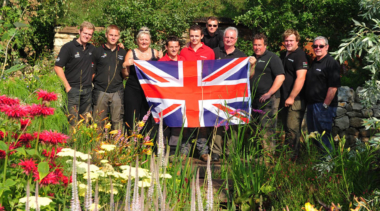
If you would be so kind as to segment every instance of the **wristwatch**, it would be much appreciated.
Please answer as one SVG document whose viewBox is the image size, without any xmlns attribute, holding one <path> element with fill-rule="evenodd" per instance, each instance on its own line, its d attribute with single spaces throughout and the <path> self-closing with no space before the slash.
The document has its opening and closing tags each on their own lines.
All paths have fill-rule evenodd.
<svg viewBox="0 0 380 211">
<path fill-rule="evenodd" d="M 323 102 L 323 107 L 326 109 L 330 106 L 328 105 L 324 103 Z"/>
</svg>

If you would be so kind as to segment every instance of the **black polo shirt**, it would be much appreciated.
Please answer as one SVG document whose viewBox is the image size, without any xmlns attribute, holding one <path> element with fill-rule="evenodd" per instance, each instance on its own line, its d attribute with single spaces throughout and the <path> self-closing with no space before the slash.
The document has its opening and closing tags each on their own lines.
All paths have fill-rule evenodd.
<svg viewBox="0 0 380 211">
<path fill-rule="evenodd" d="M 308 57 L 304 51 L 299 47 L 298 49 L 286 56 L 286 52 L 281 53 L 280 57 L 282 61 L 284 67 L 285 73 L 285 80 L 281 88 L 281 99 L 285 100 L 289 97 L 291 92 L 292 92 L 295 81 L 297 77 L 297 71 L 302 69 L 306 69 L 307 70 L 309 66 Z M 298 96 L 294 99 L 297 100 L 302 99 L 304 98 L 303 89 L 302 89 Z"/>
<path fill-rule="evenodd" d="M 214 36 L 210 36 L 206 27 L 203 31 L 204 36 L 201 41 L 207 46 L 213 49 L 217 47 L 224 47 L 223 38 L 223 32 L 218 29 L 216 31 L 214 34 Z"/>
<path fill-rule="evenodd" d="M 216 60 L 221 59 L 230 59 L 237 58 L 246 57 L 245 53 L 244 53 L 235 47 L 235 49 L 232 53 L 228 54 L 226 52 L 224 48 L 225 47 L 218 47 L 213 49 L 215 56 L 215 58 Z"/>
<path fill-rule="evenodd" d="M 63 45 L 57 58 L 55 65 L 61 67 L 65 67 L 65 76 L 67 80 L 71 87 L 80 88 L 81 85 L 84 88 L 90 88 L 92 85 L 93 64 L 92 63 L 92 54 L 95 48 L 92 44 L 86 42 L 86 47 L 84 50 L 82 45 L 77 42 L 77 38 L 74 38 L 73 40 Z"/>
<path fill-rule="evenodd" d="M 94 52 L 93 58 L 95 66 L 95 76 L 93 82 L 94 86 L 94 90 L 96 90 L 109 93 L 113 93 L 123 89 L 122 65 L 124 61 L 127 52 L 123 49 L 117 47 L 113 51 L 105 45 L 101 46 L 96 48 Z"/>
<path fill-rule="evenodd" d="M 264 94 L 268 92 L 272 86 L 275 79 L 278 75 L 284 74 L 284 69 L 280 59 L 277 55 L 270 51 L 266 50 L 263 55 L 259 57 L 255 55 L 253 55 L 257 60 L 255 68 L 255 72 L 254 76 L 250 79 L 250 83 L 252 94 L 255 94 L 254 99 L 258 99 Z M 280 96 L 279 89 L 275 94 L 278 99 Z"/>
<path fill-rule="evenodd" d="M 312 63 L 309 70 L 308 69 L 305 85 L 305 93 L 306 99 L 308 104 L 319 103 L 323 103 L 326 97 L 327 93 L 329 87 L 340 87 L 340 67 L 338 62 L 328 54 L 319 61 L 315 59 Z M 330 105 L 331 106 L 337 106 L 338 102 L 337 93 L 336 93 Z"/>
</svg>

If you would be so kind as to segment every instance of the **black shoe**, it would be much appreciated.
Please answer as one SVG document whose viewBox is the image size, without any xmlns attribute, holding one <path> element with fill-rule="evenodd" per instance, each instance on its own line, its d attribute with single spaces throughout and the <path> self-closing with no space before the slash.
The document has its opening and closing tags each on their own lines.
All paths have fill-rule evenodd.
<svg viewBox="0 0 380 211">
<path fill-rule="evenodd" d="M 218 162 L 220 157 L 218 154 L 212 154 L 212 156 L 211 161 L 216 162 Z"/>
</svg>

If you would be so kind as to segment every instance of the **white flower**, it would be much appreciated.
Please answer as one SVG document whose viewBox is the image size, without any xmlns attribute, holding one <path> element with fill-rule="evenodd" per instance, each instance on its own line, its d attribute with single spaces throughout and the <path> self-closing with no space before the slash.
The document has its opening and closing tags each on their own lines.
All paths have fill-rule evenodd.
<svg viewBox="0 0 380 211">
<path fill-rule="evenodd" d="M 38 197 L 38 203 L 39 207 L 44 206 L 50 205 L 49 204 L 53 201 L 50 198 L 44 197 Z M 29 204 L 30 208 L 35 209 L 37 208 L 36 203 L 35 196 L 30 196 L 29 199 Z M 19 199 L 19 203 L 23 203 L 24 205 L 26 202 L 26 198 L 28 197 L 24 197 L 24 198 Z"/>
<path fill-rule="evenodd" d="M 159 174 L 159 177 L 162 178 L 167 178 L 171 179 L 173 177 L 169 174 Z"/>
<path fill-rule="evenodd" d="M 108 160 L 102 160 L 99 162 L 104 163 L 108 163 Z"/>
<path fill-rule="evenodd" d="M 104 192 L 109 193 L 112 191 L 108 188 L 105 188 L 101 186 L 100 185 L 99 189 L 100 192 Z M 113 194 L 117 195 L 118 193 L 118 192 L 117 188 L 113 187 Z"/>
<path fill-rule="evenodd" d="M 96 152 L 100 154 L 102 154 L 106 152 L 104 150 L 100 150 Z"/>
<path fill-rule="evenodd" d="M 63 157 L 67 156 L 72 157 L 74 157 L 74 152 L 76 151 L 70 148 L 63 148 L 58 154 L 57 152 L 57 156 Z M 81 159 L 83 160 L 87 160 L 89 156 L 90 160 L 91 159 L 91 155 L 85 154 L 81 152 L 77 151 L 76 152 L 76 157 Z"/>
<path fill-rule="evenodd" d="M 116 145 L 106 144 L 104 144 L 100 147 L 103 149 L 107 151 L 111 151 L 115 149 L 116 147 Z"/>
<path fill-rule="evenodd" d="M 91 211 L 95 210 L 95 204 L 94 203 L 90 206 L 89 210 Z M 97 206 L 99 211 L 102 206 L 98 204 Z"/>
<path fill-rule="evenodd" d="M 82 174 L 87 173 L 88 168 L 88 164 L 80 161 L 78 161 L 76 162 L 77 170 L 77 174 Z M 95 165 L 91 164 L 90 167 L 90 171 L 93 172 L 100 170 L 98 169 L 100 168 Z M 67 163 L 71 165 L 72 165 L 72 160 L 67 160 L 66 163 Z"/>
<path fill-rule="evenodd" d="M 145 178 L 147 179 L 143 179 L 143 180 L 138 182 L 138 186 L 141 187 L 150 187 L 151 185 L 151 179 L 149 178 Z"/>
<path fill-rule="evenodd" d="M 131 166 L 125 165 L 121 165 L 123 166 L 118 167 L 124 171 L 122 172 L 126 177 L 127 180 L 129 176 L 129 169 L 131 168 L 131 177 L 135 178 L 136 176 L 136 168 L 134 167 L 129 167 Z M 150 173 L 148 169 L 138 168 L 138 174 L 139 178 L 144 177 L 150 177 Z"/>
</svg>

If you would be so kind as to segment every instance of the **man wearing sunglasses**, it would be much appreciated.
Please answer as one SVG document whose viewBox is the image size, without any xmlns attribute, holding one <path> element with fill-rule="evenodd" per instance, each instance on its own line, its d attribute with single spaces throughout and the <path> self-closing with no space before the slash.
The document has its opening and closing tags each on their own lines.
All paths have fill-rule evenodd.
<svg viewBox="0 0 380 211">
<path fill-rule="evenodd" d="M 280 57 L 283 63 L 285 74 L 285 80 L 281 88 L 280 113 L 280 118 L 285 131 L 286 142 L 293 151 L 292 160 L 296 160 L 299 152 L 299 141 L 301 134 L 301 126 L 306 107 L 304 100 L 303 88 L 308 66 L 308 58 L 305 52 L 298 45 L 301 38 L 297 30 L 289 29 L 283 33 L 283 39 L 286 52 L 282 53 Z"/>
<path fill-rule="evenodd" d="M 223 40 L 223 36 L 222 32 L 218 29 L 218 20 L 216 17 L 212 16 L 208 18 L 207 22 L 206 27 L 203 31 L 204 36 L 201 41 L 207 46 L 213 49 L 217 47 L 221 47 L 222 48 L 224 47 Z"/>
<path fill-rule="evenodd" d="M 307 73 L 305 86 L 305 90 L 307 105 L 307 126 L 309 132 L 318 131 L 320 134 L 325 133 L 322 137 L 322 141 L 326 148 L 325 148 L 319 143 L 316 144 L 323 149 L 327 149 L 331 151 L 332 147 L 329 140 L 332 128 L 332 123 L 336 114 L 338 102 L 337 97 L 337 90 L 340 85 L 340 67 L 337 61 L 328 54 L 328 41 L 324 36 L 319 36 L 315 38 L 312 46 L 316 57 Z"/>
</svg>

